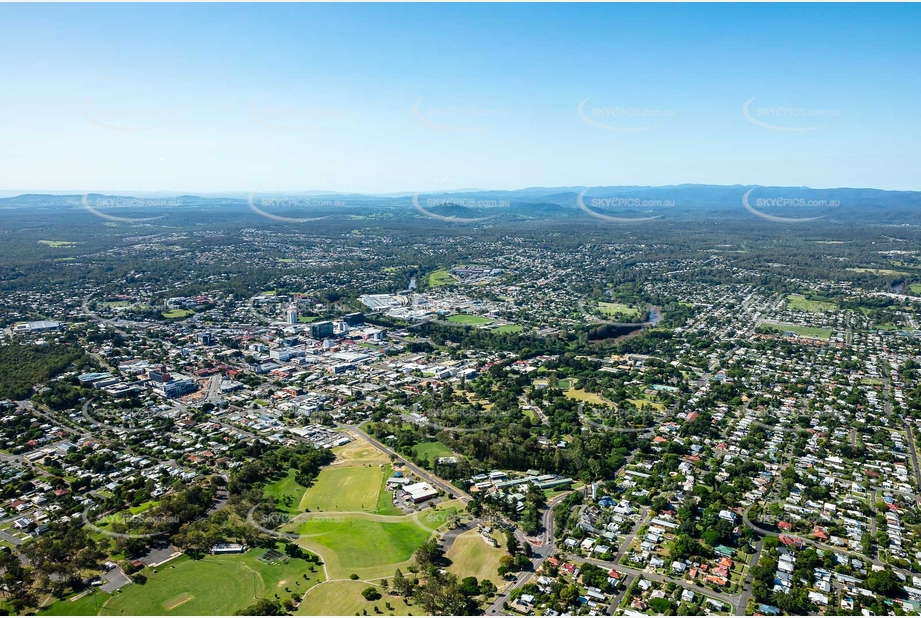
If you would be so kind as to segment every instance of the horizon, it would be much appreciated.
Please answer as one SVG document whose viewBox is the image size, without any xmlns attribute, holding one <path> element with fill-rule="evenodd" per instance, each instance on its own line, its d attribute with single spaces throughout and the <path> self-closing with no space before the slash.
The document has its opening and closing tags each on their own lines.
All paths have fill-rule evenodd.
<svg viewBox="0 0 921 618">
<path fill-rule="evenodd" d="M 921 121 L 905 103 L 919 99 L 921 85 L 909 78 L 921 66 L 921 43 L 916 36 L 921 10 L 917 5 L 702 5 L 225 5 L 104 5 L 2 5 L 0 17 L 9 27 L 0 49 L 7 61 L 0 74 L 13 96 L 1 103 L 3 192 L 26 185 L 47 190 L 204 194 L 234 192 L 298 193 L 320 186 L 322 192 L 376 195 L 404 192 L 459 192 L 461 187 L 606 186 L 662 186 L 688 184 L 818 187 L 871 187 L 883 190 L 917 190 L 916 153 Z"/>
</svg>

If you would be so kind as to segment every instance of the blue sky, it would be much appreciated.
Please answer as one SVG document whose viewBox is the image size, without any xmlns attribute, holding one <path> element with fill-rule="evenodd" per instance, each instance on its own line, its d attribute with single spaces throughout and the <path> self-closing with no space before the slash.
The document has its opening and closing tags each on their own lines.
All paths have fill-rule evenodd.
<svg viewBox="0 0 921 618">
<path fill-rule="evenodd" d="M 529 5 L 521 4 L 431 5 L 216 5 L 6 5 L 0 5 L 0 113 L 0 190 L 157 191 L 213 192 L 322 190 L 380 192 L 570 185 L 653 185 L 695 183 L 920 189 L 921 123 L 917 109 L 921 96 L 921 7 L 914 5 L 703 5 Z"/>
</svg>

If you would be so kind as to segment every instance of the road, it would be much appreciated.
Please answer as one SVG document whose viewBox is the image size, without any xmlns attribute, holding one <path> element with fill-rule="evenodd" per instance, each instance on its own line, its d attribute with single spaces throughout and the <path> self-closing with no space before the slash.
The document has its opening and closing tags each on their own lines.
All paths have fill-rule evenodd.
<svg viewBox="0 0 921 618">
<path fill-rule="evenodd" d="M 399 454 L 370 436 L 355 425 L 343 424 L 337 424 L 338 428 L 353 431 L 369 443 L 386 454 L 393 457 L 418 476 L 424 479 L 432 485 L 444 491 L 450 495 L 456 496 L 465 502 L 472 499 L 470 495 L 444 480 L 421 468 L 410 462 Z"/>
</svg>

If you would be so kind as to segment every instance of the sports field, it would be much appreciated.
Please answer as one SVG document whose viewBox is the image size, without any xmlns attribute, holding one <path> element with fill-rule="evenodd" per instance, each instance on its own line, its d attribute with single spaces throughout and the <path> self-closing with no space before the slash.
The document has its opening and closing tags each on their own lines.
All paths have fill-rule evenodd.
<svg viewBox="0 0 921 618">
<path fill-rule="evenodd" d="M 854 272 L 861 273 L 870 273 L 880 275 L 892 276 L 901 275 L 909 275 L 910 273 L 903 271 L 898 271 L 890 269 L 870 268 L 848 268 L 847 270 Z"/>
<path fill-rule="evenodd" d="M 469 576 L 475 576 L 479 580 L 489 579 L 501 590 L 504 583 L 498 572 L 501 557 L 507 553 L 504 549 L 505 543 L 499 539 L 499 547 L 495 548 L 487 544 L 477 530 L 471 530 L 458 536 L 445 556 L 452 561 L 447 571 L 456 574 L 459 579 Z"/>
<path fill-rule="evenodd" d="M 458 315 L 453 315 L 447 318 L 447 321 L 460 324 L 471 325 L 481 325 L 491 323 L 492 319 L 479 316 L 463 314 L 456 314 Z"/>
<path fill-rule="evenodd" d="M 294 470 L 288 470 L 287 474 L 274 482 L 267 485 L 264 490 L 264 496 L 274 498 L 277 510 L 284 512 L 293 513 L 300 512 L 300 505 L 306 489 L 295 480 L 295 474 Z"/>
<path fill-rule="evenodd" d="M 320 554 L 324 559 L 330 579 L 347 578 L 352 572 L 364 577 L 393 575 L 394 565 L 409 561 L 412 554 L 428 537 L 430 533 L 415 516 L 385 517 L 373 515 L 363 516 L 353 514 L 324 517 L 306 521 L 298 527 L 297 533 L 303 535 L 299 542 L 307 548 Z"/>
<path fill-rule="evenodd" d="M 498 333 L 516 333 L 522 331 L 523 329 L 522 325 L 512 324 L 507 324 L 496 327 L 494 330 Z"/>
<path fill-rule="evenodd" d="M 834 303 L 821 301 L 807 300 L 803 295 L 791 295 L 787 297 L 787 309 L 796 310 L 814 313 L 820 313 L 828 311 L 833 311 L 838 308 Z"/>
<path fill-rule="evenodd" d="M 422 615 L 422 609 L 414 605 L 409 605 L 400 597 L 388 594 L 380 586 L 380 581 L 373 581 L 382 597 L 375 601 L 366 601 L 360 593 L 371 584 L 366 582 L 345 580 L 329 582 L 311 589 L 294 614 L 310 616 L 362 615 L 363 610 L 367 616 L 382 615 L 392 615 L 405 616 L 411 614 Z M 379 608 L 380 614 L 374 612 L 375 605 Z"/>
<path fill-rule="evenodd" d="M 82 243 L 80 243 L 73 241 L 43 240 L 39 240 L 38 243 L 54 248 L 73 248 Z"/>
<path fill-rule="evenodd" d="M 597 394 L 584 391 L 586 390 L 570 388 L 563 393 L 568 398 L 592 404 L 613 406 L 613 403 L 603 398 Z"/>
<path fill-rule="evenodd" d="M 426 280 L 427 286 L 432 287 L 436 287 L 454 284 L 454 279 L 449 275 L 448 270 L 442 269 L 431 272 L 427 275 Z"/>
<path fill-rule="evenodd" d="M 374 511 L 377 507 L 378 499 L 385 473 L 379 465 L 328 467 L 322 470 L 313 484 L 304 494 L 299 505 L 299 510 L 320 511 Z"/>
<path fill-rule="evenodd" d="M 166 311 L 161 314 L 164 318 L 171 319 L 179 319 L 194 315 L 193 311 L 182 309 L 175 309 L 177 310 Z"/>
<path fill-rule="evenodd" d="M 803 337 L 810 337 L 825 340 L 829 339 L 832 333 L 830 329 L 792 325 L 763 322 L 765 326 L 784 331 L 789 331 Z"/>
<path fill-rule="evenodd" d="M 77 616 L 89 616 L 96 615 L 99 611 L 99 606 L 103 605 L 110 598 L 109 594 L 96 590 L 94 599 L 93 594 L 87 594 L 80 598 L 72 601 L 73 596 L 57 601 L 46 608 L 39 611 L 37 615 L 60 616 L 74 615 Z"/>
<path fill-rule="evenodd" d="M 611 316 L 618 314 L 622 314 L 628 316 L 639 316 L 641 313 L 641 309 L 620 303 L 598 302 L 597 304 L 598 308 L 604 315 Z"/>
<path fill-rule="evenodd" d="M 423 442 L 413 446 L 413 452 L 419 457 L 426 456 L 430 462 L 439 457 L 449 457 L 454 456 L 454 453 L 439 441 L 435 441 L 431 442 Z"/>
<path fill-rule="evenodd" d="M 149 578 L 145 584 L 131 584 L 107 601 L 101 615 L 229 615 L 251 604 L 257 598 L 278 595 L 280 599 L 290 597 L 293 592 L 302 593 L 322 580 L 322 569 L 314 566 L 316 573 L 311 573 L 309 563 L 299 559 L 289 559 L 287 564 L 267 564 L 256 559 L 265 553 L 265 549 L 253 549 L 244 554 L 205 557 L 199 561 L 183 557 L 156 569 L 146 569 L 142 572 Z"/>
</svg>

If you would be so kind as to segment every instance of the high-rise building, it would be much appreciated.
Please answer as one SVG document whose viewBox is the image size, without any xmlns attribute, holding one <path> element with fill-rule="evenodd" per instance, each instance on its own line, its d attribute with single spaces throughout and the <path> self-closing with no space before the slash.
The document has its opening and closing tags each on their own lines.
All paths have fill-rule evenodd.
<svg viewBox="0 0 921 618">
<path fill-rule="evenodd" d="M 310 326 L 310 337 L 319 340 L 324 338 L 333 336 L 334 332 L 334 327 L 333 322 L 330 321 L 314 322 Z"/>
<path fill-rule="evenodd" d="M 286 311 L 286 322 L 289 324 L 298 324 L 298 314 L 297 310 L 295 306 L 290 306 Z"/>
</svg>

